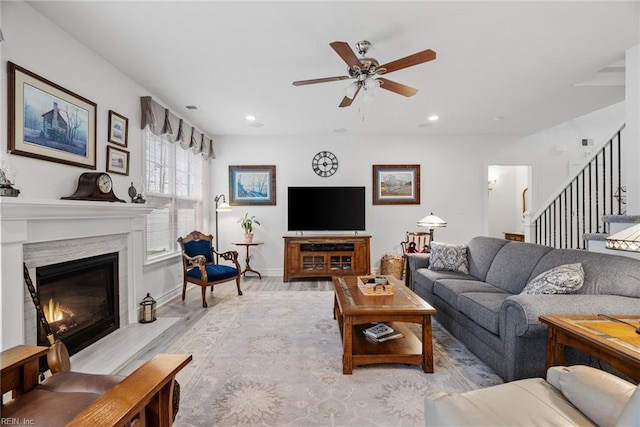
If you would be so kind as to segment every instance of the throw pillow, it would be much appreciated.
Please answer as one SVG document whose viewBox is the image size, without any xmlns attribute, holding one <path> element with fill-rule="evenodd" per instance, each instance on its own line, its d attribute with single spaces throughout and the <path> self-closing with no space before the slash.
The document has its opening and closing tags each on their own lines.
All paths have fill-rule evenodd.
<svg viewBox="0 0 640 427">
<path fill-rule="evenodd" d="M 558 266 L 542 273 L 537 276 L 525 286 L 520 294 L 567 294 L 576 292 L 583 286 L 584 280 L 584 271 L 580 263 L 568 264 Z"/>
<path fill-rule="evenodd" d="M 443 270 L 461 272 L 467 274 L 469 274 L 467 255 L 467 246 L 463 245 L 449 244 L 445 243 L 431 242 L 431 251 L 429 269 L 434 270 Z"/>
</svg>

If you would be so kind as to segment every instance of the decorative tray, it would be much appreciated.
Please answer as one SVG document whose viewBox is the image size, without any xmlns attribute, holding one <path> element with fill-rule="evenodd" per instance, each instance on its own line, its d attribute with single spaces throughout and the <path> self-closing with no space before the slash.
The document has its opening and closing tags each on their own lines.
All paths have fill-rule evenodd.
<svg viewBox="0 0 640 427">
<path fill-rule="evenodd" d="M 357 276 L 357 282 L 359 290 L 365 295 L 375 296 L 382 295 L 393 295 L 394 291 L 394 285 L 387 280 L 386 276 Z"/>
</svg>

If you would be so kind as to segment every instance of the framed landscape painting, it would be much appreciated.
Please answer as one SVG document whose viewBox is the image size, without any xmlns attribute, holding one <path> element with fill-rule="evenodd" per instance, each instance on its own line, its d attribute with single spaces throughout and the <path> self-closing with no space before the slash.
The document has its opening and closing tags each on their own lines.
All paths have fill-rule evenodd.
<svg viewBox="0 0 640 427">
<path fill-rule="evenodd" d="M 406 204 L 420 204 L 420 165 L 373 165 L 373 205 Z"/>
<path fill-rule="evenodd" d="M 108 141 L 112 143 L 127 147 L 128 141 L 128 119 L 125 117 L 109 109 L 108 124 Z"/>
<path fill-rule="evenodd" d="M 111 146 L 107 146 L 107 158 L 106 171 L 120 174 L 125 175 L 129 175 L 129 152 Z"/>
<path fill-rule="evenodd" d="M 274 165 L 257 165 L 255 166 L 229 166 L 229 192 L 231 205 L 276 205 L 276 171 Z"/>
<path fill-rule="evenodd" d="M 8 147 L 13 154 L 77 166 L 90 169 L 96 169 L 96 104 L 89 100 L 8 61 L 9 100 L 8 135 Z"/>
</svg>

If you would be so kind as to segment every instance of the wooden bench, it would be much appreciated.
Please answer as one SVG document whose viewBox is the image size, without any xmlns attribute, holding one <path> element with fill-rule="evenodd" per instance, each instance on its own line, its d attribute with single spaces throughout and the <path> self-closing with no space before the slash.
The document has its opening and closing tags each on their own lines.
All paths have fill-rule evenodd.
<svg viewBox="0 0 640 427">
<path fill-rule="evenodd" d="M 67 426 L 90 426 L 94 427 L 107 426 L 171 426 L 173 419 L 172 399 L 175 375 L 193 359 L 190 354 L 159 354 L 152 358 L 107 391 L 79 412 Z M 30 392 L 38 392 L 38 360 L 49 351 L 47 347 L 20 345 L 4 351 L 0 354 L 1 374 L 0 383 L 3 396 L 6 392 L 12 391 L 12 399 L 3 410 L 3 417 L 12 416 L 4 411 L 17 399 L 25 399 Z M 34 414 L 42 409 L 33 408 Z"/>
</svg>

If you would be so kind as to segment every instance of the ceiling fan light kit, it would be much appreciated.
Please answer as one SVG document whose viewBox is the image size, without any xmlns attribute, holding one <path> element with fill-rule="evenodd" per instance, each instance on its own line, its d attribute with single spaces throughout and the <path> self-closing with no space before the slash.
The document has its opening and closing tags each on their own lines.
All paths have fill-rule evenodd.
<svg viewBox="0 0 640 427">
<path fill-rule="evenodd" d="M 299 86 L 352 79 L 356 80 L 345 88 L 345 95 L 338 107 L 349 107 L 362 88 L 365 92 L 363 98 L 368 102 L 375 94 L 375 90 L 380 87 L 384 89 L 406 97 L 414 96 L 419 90 L 379 76 L 436 59 L 436 53 L 432 50 L 428 49 L 382 65 L 376 59 L 365 56 L 372 45 L 368 40 L 363 40 L 356 43 L 356 50 L 361 55 L 360 59 L 346 42 L 336 41 L 329 44 L 348 66 L 347 75 L 306 80 L 294 81 L 293 86 Z"/>
</svg>

